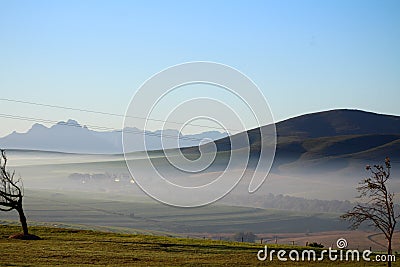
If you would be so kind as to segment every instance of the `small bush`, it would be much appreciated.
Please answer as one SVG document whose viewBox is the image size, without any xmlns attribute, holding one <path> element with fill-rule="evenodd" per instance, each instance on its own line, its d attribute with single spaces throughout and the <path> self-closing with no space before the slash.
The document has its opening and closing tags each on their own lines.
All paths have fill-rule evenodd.
<svg viewBox="0 0 400 267">
<path fill-rule="evenodd" d="M 308 244 L 309 247 L 322 248 L 325 246 L 320 243 L 314 242 Z"/>
</svg>

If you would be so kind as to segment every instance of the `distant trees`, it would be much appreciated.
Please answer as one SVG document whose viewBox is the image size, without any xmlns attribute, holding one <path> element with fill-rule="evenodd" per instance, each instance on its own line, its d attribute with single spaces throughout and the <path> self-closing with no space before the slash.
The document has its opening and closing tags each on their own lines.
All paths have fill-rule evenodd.
<svg viewBox="0 0 400 267">
<path fill-rule="evenodd" d="M 11 173 L 7 169 L 7 159 L 5 151 L 1 149 L 0 152 L 0 211 L 10 211 L 15 210 L 18 212 L 20 221 L 23 231 L 23 235 L 26 237 L 30 236 L 28 230 L 27 221 L 24 213 L 23 206 L 23 187 L 21 179 L 15 179 L 15 171 Z"/>
<path fill-rule="evenodd" d="M 351 210 L 341 216 L 341 218 L 350 221 L 352 229 L 356 229 L 364 222 L 368 222 L 370 226 L 372 226 L 379 230 L 384 234 L 387 241 L 387 251 L 388 255 L 392 254 L 392 240 L 397 220 L 400 216 L 395 214 L 395 209 L 393 201 L 394 194 L 389 192 L 387 187 L 387 183 L 391 173 L 390 174 L 391 167 L 390 158 L 386 157 L 385 162 L 385 166 L 377 165 L 372 166 L 368 165 L 366 166 L 366 170 L 370 172 L 370 177 L 365 179 L 360 182 L 360 185 L 357 189 L 360 194 L 358 197 L 365 201 L 358 204 Z M 389 261 L 387 266 L 391 266 L 391 262 Z"/>
<path fill-rule="evenodd" d="M 233 204 L 241 206 L 248 206 L 265 208 L 270 209 L 290 210 L 294 211 L 307 212 L 326 212 L 330 213 L 345 212 L 353 207 L 353 205 L 350 201 L 346 200 L 343 201 L 339 200 L 331 200 L 309 199 L 280 194 L 276 195 L 270 193 L 265 195 L 254 196 L 250 199 L 244 195 L 235 195 L 234 197 L 225 199 L 226 203 Z"/>
</svg>

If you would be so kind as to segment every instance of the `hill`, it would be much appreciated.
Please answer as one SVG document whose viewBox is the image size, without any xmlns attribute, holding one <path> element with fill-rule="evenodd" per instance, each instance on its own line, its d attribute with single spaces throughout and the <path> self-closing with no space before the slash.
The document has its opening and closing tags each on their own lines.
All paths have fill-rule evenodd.
<svg viewBox="0 0 400 267">
<path fill-rule="evenodd" d="M 276 153 L 269 177 L 268 185 L 262 187 L 257 194 L 261 197 L 267 193 L 284 194 L 308 198 L 350 200 L 357 195 L 355 189 L 360 179 L 367 175 L 365 171 L 365 164 L 381 164 L 387 155 L 392 160 L 392 168 L 391 191 L 400 193 L 400 152 L 400 117 L 355 110 L 333 110 L 307 114 L 276 123 L 277 137 Z M 232 139 L 248 134 L 251 154 L 247 166 L 247 170 L 253 170 L 258 162 L 261 148 L 268 146 L 271 139 L 266 136 L 261 137 L 260 127 L 231 137 Z M 215 172 L 226 168 L 231 150 L 230 138 L 226 137 L 215 142 L 219 153 L 214 161 L 218 167 L 214 166 L 208 170 Z M 255 201 L 254 197 L 246 197 L 248 181 L 242 186 L 232 191 L 231 203 L 238 203 L 250 205 Z M 200 150 L 196 147 L 181 149 L 185 154 L 198 154 Z M 268 131 L 268 125 L 263 127 Z"/>
<path fill-rule="evenodd" d="M 317 138 L 330 137 L 325 140 L 332 140 L 332 137 L 338 137 L 340 142 L 342 136 L 374 136 L 391 135 L 400 138 L 400 117 L 396 116 L 379 114 L 358 110 L 339 109 L 307 114 L 292 118 L 276 123 L 276 131 L 278 139 L 278 145 L 282 145 L 294 142 L 299 142 Z M 259 147 L 261 139 L 259 127 L 247 132 L 250 144 L 255 150 Z M 220 151 L 230 150 L 229 137 L 215 141 Z M 366 140 L 359 139 L 356 143 L 361 145 L 369 143 L 370 140 Z M 260 128 L 268 128 L 271 126 L 267 125 Z M 287 150 L 298 150 L 293 147 Z M 268 136 L 264 136 L 265 139 L 268 140 Z"/>
<path fill-rule="evenodd" d="M 277 141 L 277 148 L 274 164 L 275 170 L 282 165 L 297 162 L 297 165 L 314 163 L 323 162 L 320 166 L 316 164 L 312 165 L 323 168 L 329 166 L 334 167 L 347 166 L 349 160 L 360 160 L 372 162 L 381 161 L 387 156 L 393 157 L 393 160 L 400 160 L 400 156 L 398 152 L 400 148 L 400 117 L 396 116 L 379 114 L 357 110 L 340 109 L 307 114 L 276 123 Z M 261 132 L 260 128 L 248 130 L 249 142 L 253 156 L 259 154 L 261 147 Z M 229 137 L 215 141 L 218 151 L 230 151 L 231 146 Z M 194 148 L 183 148 L 188 153 L 193 153 L 198 150 Z M 263 136 L 263 142 L 269 142 L 268 136 Z M 272 126 L 264 126 L 261 128 L 267 128 Z"/>
<path fill-rule="evenodd" d="M 279 137 L 286 137 L 293 136 L 304 139 L 312 138 L 333 136 L 375 134 L 400 134 L 400 117 L 391 115 L 380 114 L 358 110 L 340 109 L 325 111 L 302 115 L 277 123 L 277 131 Z"/>
</svg>

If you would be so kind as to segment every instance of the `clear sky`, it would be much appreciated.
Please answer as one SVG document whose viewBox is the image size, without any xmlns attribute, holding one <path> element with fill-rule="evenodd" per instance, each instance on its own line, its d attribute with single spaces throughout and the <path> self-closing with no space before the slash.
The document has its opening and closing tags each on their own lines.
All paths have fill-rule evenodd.
<svg viewBox="0 0 400 267">
<path fill-rule="evenodd" d="M 35 1 L 0 1 L 0 97 L 4 98 L 89 109 L 123 114 L 135 90 L 150 76 L 169 66 L 189 61 L 214 61 L 229 65 L 245 73 L 259 86 L 267 98 L 277 121 L 304 113 L 337 108 L 352 108 L 391 114 L 400 115 L 400 1 L 371 0 L 303 1 L 102 1 L 95 0 Z M 117 117 L 91 115 L 80 112 L 66 111 L 0 101 L 0 113 L 39 118 L 58 121 L 73 118 L 84 124 L 121 128 L 122 119 Z M 25 131 L 34 123 L 1 118 L 0 137 L 14 130 Z"/>
</svg>

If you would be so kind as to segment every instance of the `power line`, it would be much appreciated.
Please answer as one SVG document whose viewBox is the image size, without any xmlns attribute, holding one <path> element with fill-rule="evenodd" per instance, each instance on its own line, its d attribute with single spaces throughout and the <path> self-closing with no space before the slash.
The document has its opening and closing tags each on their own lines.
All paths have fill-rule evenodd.
<svg viewBox="0 0 400 267">
<path fill-rule="evenodd" d="M 168 120 L 168 121 L 164 120 L 151 118 L 147 118 L 135 116 L 125 115 L 114 113 L 98 111 L 86 109 L 70 107 L 57 105 L 53 105 L 35 102 L 19 100 L 6 98 L 0 98 L 0 101 L 3 101 L 15 103 L 32 105 L 45 107 L 61 109 L 66 110 L 76 111 L 95 114 L 105 115 L 119 117 L 125 117 L 144 120 L 159 122 L 176 124 L 181 125 L 185 124 L 181 122 L 172 121 Z M 215 127 L 204 125 L 191 123 L 187 123 L 187 126 L 188 125 L 205 128 L 210 129 L 221 129 L 225 131 L 227 130 L 233 132 L 240 132 L 241 130 L 230 129 L 226 129 L 222 127 Z"/>
</svg>

